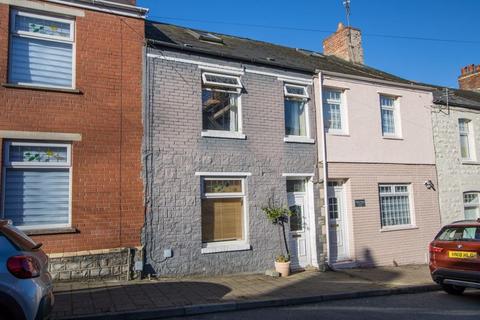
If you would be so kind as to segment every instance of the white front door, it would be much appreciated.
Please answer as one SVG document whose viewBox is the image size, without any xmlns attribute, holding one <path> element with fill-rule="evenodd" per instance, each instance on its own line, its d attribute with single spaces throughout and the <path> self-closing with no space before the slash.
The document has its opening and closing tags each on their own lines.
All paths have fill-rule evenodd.
<svg viewBox="0 0 480 320">
<path fill-rule="evenodd" d="M 348 250 L 347 227 L 346 229 L 347 224 L 345 204 L 345 199 L 343 183 L 341 182 L 332 181 L 328 183 L 328 205 L 329 225 L 330 257 L 333 263 L 335 262 L 349 259 Z"/>
<path fill-rule="evenodd" d="M 291 265 L 292 269 L 304 268 L 311 264 L 309 236 L 309 221 L 307 212 L 309 207 L 306 204 L 306 197 L 304 193 L 288 193 L 288 203 L 289 209 L 295 214 L 290 217 L 289 226 L 289 246 L 291 258 Z"/>
</svg>

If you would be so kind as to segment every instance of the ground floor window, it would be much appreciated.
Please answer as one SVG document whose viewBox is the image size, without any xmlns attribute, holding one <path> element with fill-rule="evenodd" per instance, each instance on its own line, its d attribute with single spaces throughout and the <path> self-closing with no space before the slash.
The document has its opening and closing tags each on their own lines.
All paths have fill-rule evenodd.
<svg viewBox="0 0 480 320">
<path fill-rule="evenodd" d="M 381 216 L 381 226 L 384 227 L 404 225 L 409 225 L 412 223 L 410 205 L 410 185 L 406 184 L 381 184 L 379 187 L 380 204 Z"/>
<path fill-rule="evenodd" d="M 464 195 L 464 211 L 465 219 L 470 220 L 474 220 L 478 218 L 480 218 L 480 210 L 479 193 L 477 192 L 465 192 Z"/>
<path fill-rule="evenodd" d="M 70 144 L 21 142 L 17 141 L 7 141 L 4 146 L 3 189 L 3 197 L 2 214 L 3 218 L 11 220 L 14 225 L 25 229 L 34 229 L 64 227 L 70 226 L 70 208 L 71 148 Z"/>
<path fill-rule="evenodd" d="M 245 240 L 245 234 L 244 227 L 245 225 L 245 218 L 244 209 L 245 203 L 244 178 L 230 178 L 204 177 L 202 180 L 202 243 L 220 242 Z"/>
</svg>

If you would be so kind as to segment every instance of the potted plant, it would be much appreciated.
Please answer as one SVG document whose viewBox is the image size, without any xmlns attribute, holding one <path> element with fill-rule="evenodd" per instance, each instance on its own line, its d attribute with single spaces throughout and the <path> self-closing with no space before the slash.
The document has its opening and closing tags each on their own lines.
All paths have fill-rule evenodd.
<svg viewBox="0 0 480 320">
<path fill-rule="evenodd" d="M 280 255 L 276 256 L 275 261 L 275 268 L 278 273 L 282 276 L 288 276 L 290 273 L 290 255 L 285 229 L 285 223 L 288 222 L 288 218 L 293 215 L 293 212 L 288 209 L 288 208 L 272 206 L 268 206 L 262 208 L 267 217 L 273 224 L 278 225 L 282 228 L 283 239 L 285 247 L 286 253 L 285 255 Z"/>
<path fill-rule="evenodd" d="M 280 255 L 276 256 L 275 261 L 275 269 L 282 277 L 289 276 L 290 272 L 290 257 L 287 253 L 287 255 Z"/>
</svg>

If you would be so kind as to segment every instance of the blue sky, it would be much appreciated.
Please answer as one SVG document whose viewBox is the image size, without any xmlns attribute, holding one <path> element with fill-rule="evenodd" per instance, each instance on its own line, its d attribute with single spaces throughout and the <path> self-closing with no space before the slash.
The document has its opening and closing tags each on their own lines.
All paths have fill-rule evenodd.
<svg viewBox="0 0 480 320">
<path fill-rule="evenodd" d="M 468 64 L 480 64 L 480 40 L 478 18 L 480 10 L 480 0 L 351 0 L 351 25 L 362 30 L 366 64 L 408 79 L 457 88 L 457 78 L 460 72 L 460 68 Z M 138 5 L 150 8 L 149 19 L 195 28 L 256 39 L 293 47 L 322 51 L 322 41 L 328 34 L 327 32 L 253 27 L 235 24 L 249 24 L 267 26 L 334 31 L 339 21 L 345 21 L 345 12 L 341 0 L 299 0 L 295 1 L 275 0 L 250 0 L 232 1 L 206 0 L 194 1 L 138 0 Z M 373 36 L 377 34 L 476 42 L 471 43 L 399 39 Z"/>
</svg>

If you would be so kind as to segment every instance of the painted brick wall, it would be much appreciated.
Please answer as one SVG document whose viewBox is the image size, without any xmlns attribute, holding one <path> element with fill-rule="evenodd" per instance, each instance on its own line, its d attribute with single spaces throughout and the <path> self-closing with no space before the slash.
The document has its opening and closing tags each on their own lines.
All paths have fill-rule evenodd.
<svg viewBox="0 0 480 320">
<path fill-rule="evenodd" d="M 443 225 L 454 221 L 464 219 L 463 197 L 463 193 L 470 191 L 480 191 L 480 165 L 475 162 L 466 163 L 461 160 L 459 136 L 458 119 L 463 118 L 471 120 L 473 127 L 475 146 L 474 152 L 476 159 L 480 159 L 480 114 L 467 109 L 451 107 L 449 113 L 445 106 L 438 106 L 436 110 L 432 112 L 433 129 L 434 137 L 439 185 L 439 199 Z"/>
<path fill-rule="evenodd" d="M 243 132 L 247 135 L 247 140 L 238 140 L 201 137 L 202 124 L 201 103 L 201 71 L 197 65 L 149 58 L 150 83 L 153 87 L 154 191 L 152 197 L 154 209 L 147 219 L 147 224 L 143 234 L 146 247 L 147 270 L 162 275 L 193 274 L 197 273 L 210 274 L 262 271 L 273 267 L 274 256 L 282 252 L 279 228 L 269 223 L 261 209 L 272 198 L 277 205 L 286 205 L 286 180 L 281 173 L 315 173 L 316 153 L 316 144 L 284 143 L 284 115 L 283 82 L 274 77 L 248 73 L 240 77 L 247 92 L 242 94 Z M 200 177 L 194 175 L 196 171 L 209 172 L 249 172 L 253 175 L 247 178 L 247 190 L 249 242 L 253 250 L 210 254 L 201 254 L 201 210 Z M 164 55 L 204 61 L 241 68 L 241 64 L 162 50 Z M 315 110 L 313 100 L 309 105 L 311 133 L 313 137 L 315 132 Z M 173 258 L 164 260 L 163 249 L 173 248 Z M 319 213 L 318 190 L 315 190 L 315 205 Z M 293 75 L 284 71 L 263 68 L 267 71 Z M 319 242 L 318 252 L 323 252 Z M 318 217 L 317 229 L 321 222 Z"/>
<path fill-rule="evenodd" d="M 83 94 L 73 94 L 0 87 L 0 130 L 81 133 L 82 141 L 73 143 L 72 153 L 73 171 L 73 226 L 80 232 L 73 234 L 34 236 L 35 240 L 43 243 L 46 251 L 52 253 L 134 246 L 140 243 L 140 231 L 143 224 L 143 187 L 141 177 L 142 106 L 142 65 L 143 45 L 141 37 L 145 21 L 85 10 L 85 17 L 76 17 L 76 75 L 77 87 Z M 2 4 L 0 8 L 0 83 L 7 83 L 9 6 Z"/>
<path fill-rule="evenodd" d="M 435 165 L 374 164 L 344 163 L 328 163 L 329 179 L 348 179 L 346 184 L 347 212 L 349 223 L 350 252 L 352 257 L 358 264 L 367 266 L 378 265 L 411 264 L 425 263 L 428 252 L 428 245 L 440 228 L 440 217 L 438 205 L 438 191 L 428 190 L 424 185 L 425 180 L 431 180 L 437 186 Z M 378 183 L 411 183 L 413 197 L 409 199 L 413 202 L 414 208 L 413 213 L 415 218 L 416 228 L 404 230 L 381 231 L 380 210 L 378 187 Z M 354 199 L 365 199 L 366 207 L 354 207 Z"/>
</svg>

